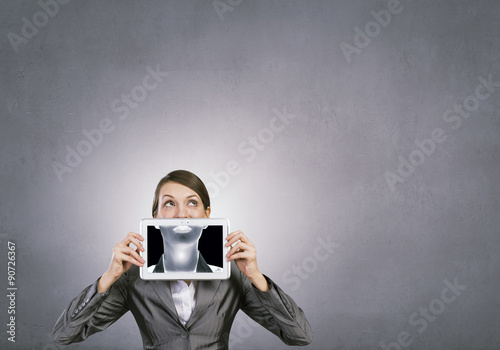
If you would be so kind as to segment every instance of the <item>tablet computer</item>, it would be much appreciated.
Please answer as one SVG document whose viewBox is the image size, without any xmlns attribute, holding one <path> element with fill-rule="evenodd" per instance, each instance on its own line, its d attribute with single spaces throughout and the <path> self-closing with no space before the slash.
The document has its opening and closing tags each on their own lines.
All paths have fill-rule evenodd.
<svg viewBox="0 0 500 350">
<path fill-rule="evenodd" d="M 226 279 L 230 277 L 230 266 L 225 256 L 229 251 L 230 247 L 225 247 L 226 237 L 229 233 L 229 220 L 221 218 L 196 218 L 156 219 L 145 219 L 141 221 L 140 233 L 144 237 L 143 246 L 145 250 L 140 254 L 145 261 L 144 266 L 140 268 L 140 275 L 142 279 L 149 280 L 203 280 Z"/>
</svg>

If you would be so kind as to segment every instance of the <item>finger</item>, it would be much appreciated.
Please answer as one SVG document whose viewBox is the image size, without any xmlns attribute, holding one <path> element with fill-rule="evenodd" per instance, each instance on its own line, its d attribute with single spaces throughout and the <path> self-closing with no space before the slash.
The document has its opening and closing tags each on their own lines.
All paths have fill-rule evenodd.
<svg viewBox="0 0 500 350">
<path fill-rule="evenodd" d="M 133 232 L 129 232 L 125 238 L 120 242 L 116 245 L 121 247 L 128 246 L 133 243 L 139 250 L 144 251 L 144 249 L 141 241 L 145 240 L 144 239 L 141 235 Z"/>
<path fill-rule="evenodd" d="M 135 240 L 143 241 L 145 239 L 140 234 L 133 232 L 129 232 L 125 238 L 121 241 L 126 245 L 127 245 Z"/>
<path fill-rule="evenodd" d="M 144 240 L 144 238 L 141 234 L 133 232 L 129 232 L 127 236 L 137 240 L 142 241 Z"/>
<path fill-rule="evenodd" d="M 241 241 L 240 241 L 231 247 L 231 248 L 229 252 L 230 253 L 232 254 L 233 253 L 240 250 L 252 250 L 252 247 L 245 243 Z"/>
<path fill-rule="evenodd" d="M 254 245 L 246 235 L 242 234 L 241 238 L 240 236 L 240 241 L 241 241 L 248 245 L 249 246 L 254 247 Z"/>
<path fill-rule="evenodd" d="M 228 241 L 226 244 L 226 246 L 228 246 L 232 245 L 239 240 L 241 240 L 242 235 L 244 235 L 242 231 L 238 230 L 240 231 L 236 231 L 227 236 L 226 238 Z"/>
<path fill-rule="evenodd" d="M 242 259 L 245 260 L 252 261 L 251 257 L 249 256 L 247 252 L 243 251 L 239 251 L 239 252 L 227 257 L 227 261 L 238 260 Z"/>
<path fill-rule="evenodd" d="M 136 265 L 140 264 L 141 267 L 144 264 L 145 260 L 131 248 L 128 248 L 131 250 L 127 250 L 124 252 L 119 252 L 117 255 L 117 259 L 122 262 L 121 263 L 125 262 L 129 262 L 134 264 Z"/>
<path fill-rule="evenodd" d="M 128 255 L 123 255 L 122 260 L 124 262 L 128 262 L 135 265 L 139 267 L 143 267 L 144 265 L 144 261 L 141 257 L 140 260 L 136 259 L 134 256 Z"/>
<path fill-rule="evenodd" d="M 238 244 L 234 246 L 233 246 L 226 255 L 228 257 L 234 254 L 239 251 L 240 247 L 239 248 Z"/>
<path fill-rule="evenodd" d="M 235 236 L 243 232 L 240 230 L 236 230 L 238 231 L 234 231 L 227 235 L 226 239 L 229 240 L 233 238 Z"/>
<path fill-rule="evenodd" d="M 230 250 L 231 254 L 232 253 L 235 251 L 245 251 L 250 252 L 255 255 L 256 255 L 256 250 L 254 246 L 245 242 L 241 241 L 238 241 Z"/>
<path fill-rule="evenodd" d="M 129 260 L 125 258 L 129 257 L 133 257 L 136 260 L 142 263 L 146 262 L 145 261 L 138 253 L 137 251 L 132 248 L 128 246 L 124 246 L 126 247 L 121 247 L 119 250 L 119 254 L 117 257 L 117 258 L 121 258 L 122 260 L 129 261 Z"/>
<path fill-rule="evenodd" d="M 128 252 L 130 253 L 126 255 L 130 256 L 139 261 L 142 263 L 146 262 L 145 261 L 140 255 L 137 251 L 130 247 L 128 247 Z"/>
<path fill-rule="evenodd" d="M 254 249 L 246 244 L 241 242 L 239 242 L 233 247 L 231 249 L 226 256 L 230 256 L 237 253 L 245 252 L 247 254 L 245 254 L 247 258 L 251 259 L 255 258 L 256 254 Z"/>
<path fill-rule="evenodd" d="M 132 243 L 136 246 L 138 250 L 143 251 L 144 251 L 144 248 L 142 242 L 138 239 L 134 237 L 131 243 Z"/>
<path fill-rule="evenodd" d="M 229 244 L 231 245 L 239 239 L 239 240 L 248 244 L 252 246 L 254 246 L 250 239 L 240 230 L 235 232 L 235 236 L 232 237 L 230 242 L 234 242 Z"/>
</svg>

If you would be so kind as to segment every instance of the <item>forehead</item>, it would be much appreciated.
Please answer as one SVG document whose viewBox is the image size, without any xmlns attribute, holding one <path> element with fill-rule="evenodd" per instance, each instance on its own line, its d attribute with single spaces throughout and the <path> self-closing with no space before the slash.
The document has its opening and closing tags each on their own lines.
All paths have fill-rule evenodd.
<svg viewBox="0 0 500 350">
<path fill-rule="evenodd" d="M 167 195 L 172 197 L 181 199 L 182 198 L 186 198 L 194 195 L 195 196 L 199 198 L 199 197 L 196 192 L 191 189 L 190 188 L 178 183 L 170 181 L 165 184 L 161 187 L 159 196 L 161 200 L 161 198 Z"/>
</svg>

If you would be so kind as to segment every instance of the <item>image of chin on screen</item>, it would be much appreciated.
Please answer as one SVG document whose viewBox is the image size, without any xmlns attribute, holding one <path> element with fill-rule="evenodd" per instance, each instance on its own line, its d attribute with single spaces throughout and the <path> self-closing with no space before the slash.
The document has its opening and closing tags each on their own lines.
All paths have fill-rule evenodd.
<svg viewBox="0 0 500 350">
<path fill-rule="evenodd" d="M 203 226 L 193 226 L 180 225 L 176 226 L 159 226 L 163 240 L 164 253 L 161 256 L 156 264 L 148 267 L 148 272 L 158 273 L 169 272 L 198 272 L 209 273 L 222 271 L 222 268 L 214 265 L 210 265 L 207 263 L 198 249 L 198 244 L 204 228 Z"/>
</svg>

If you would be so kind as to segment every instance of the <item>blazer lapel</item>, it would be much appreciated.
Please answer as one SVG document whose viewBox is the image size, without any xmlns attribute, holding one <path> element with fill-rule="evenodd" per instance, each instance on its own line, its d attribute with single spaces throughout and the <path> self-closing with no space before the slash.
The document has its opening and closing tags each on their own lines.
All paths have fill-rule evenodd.
<svg viewBox="0 0 500 350">
<path fill-rule="evenodd" d="M 221 280 L 199 280 L 196 293 L 196 304 L 192 314 L 186 326 L 188 327 L 194 322 L 202 316 L 207 308 L 210 304 L 214 297 L 220 285 Z"/>
<path fill-rule="evenodd" d="M 168 310 L 173 316 L 174 318 L 178 320 L 178 316 L 172 296 L 171 291 L 170 285 L 170 281 L 157 280 L 159 281 L 148 281 L 153 288 L 156 293 L 166 306 Z"/>
</svg>

